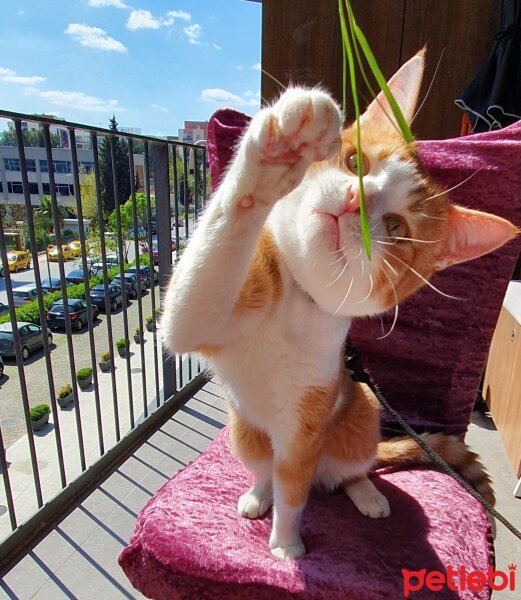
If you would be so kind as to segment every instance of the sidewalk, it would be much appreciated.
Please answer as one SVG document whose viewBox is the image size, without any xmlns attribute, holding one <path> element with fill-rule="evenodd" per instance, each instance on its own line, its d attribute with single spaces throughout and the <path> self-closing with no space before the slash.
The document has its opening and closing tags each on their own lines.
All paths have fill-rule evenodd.
<svg viewBox="0 0 521 600">
<path fill-rule="evenodd" d="M 9 475 L 15 509 L 17 523 L 21 524 L 38 509 L 27 434 L 25 434 L 6 450 L 9 467 Z M 130 360 L 134 418 L 136 424 L 142 419 L 144 411 L 142 373 L 144 368 L 146 376 L 146 395 L 149 414 L 157 408 L 154 360 L 154 333 L 145 332 L 144 356 L 144 367 L 141 362 L 140 346 L 132 342 Z M 34 440 L 44 504 L 62 489 L 54 424 L 56 416 L 51 414 L 48 425 L 41 432 L 35 432 Z M 72 403 L 68 409 L 57 408 L 62 444 L 66 481 L 70 482 L 81 473 L 81 467 L 76 409 Z M 86 466 L 93 464 L 100 456 L 94 385 L 86 391 L 78 390 L 80 413 Z M 105 452 L 117 443 L 111 374 L 98 372 L 98 378 L 103 439 Z M 130 430 L 129 401 L 126 360 L 115 355 L 115 374 L 120 434 L 121 439 Z M 6 510 L 0 517 L 0 542 L 12 532 L 9 516 Z M 162 396 L 162 367 L 160 341 L 157 333 L 159 388 Z M 0 505 L 7 507 L 5 489 L 2 481 L 0 485 Z M 188 368 L 185 359 L 184 372 Z M 185 372 L 184 382 L 189 378 Z"/>
</svg>

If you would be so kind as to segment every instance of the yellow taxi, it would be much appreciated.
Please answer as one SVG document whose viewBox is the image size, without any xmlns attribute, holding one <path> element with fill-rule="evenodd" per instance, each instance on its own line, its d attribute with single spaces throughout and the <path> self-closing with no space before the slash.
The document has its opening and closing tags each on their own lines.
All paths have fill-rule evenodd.
<svg viewBox="0 0 521 600">
<path fill-rule="evenodd" d="M 11 251 L 7 253 L 8 263 L 8 267 L 10 272 L 15 272 L 21 269 L 30 268 L 31 264 L 31 256 L 29 252 L 25 251 Z"/>
<path fill-rule="evenodd" d="M 47 247 L 47 257 L 49 261 L 59 261 L 58 246 L 53 244 L 49 244 Z M 61 245 L 63 259 L 66 260 L 72 259 L 74 256 L 73 252 L 69 245 Z"/>
<path fill-rule="evenodd" d="M 71 248 L 74 257 L 78 257 L 81 256 L 81 250 L 82 246 L 80 240 L 74 240 L 69 243 L 70 250 Z"/>
</svg>

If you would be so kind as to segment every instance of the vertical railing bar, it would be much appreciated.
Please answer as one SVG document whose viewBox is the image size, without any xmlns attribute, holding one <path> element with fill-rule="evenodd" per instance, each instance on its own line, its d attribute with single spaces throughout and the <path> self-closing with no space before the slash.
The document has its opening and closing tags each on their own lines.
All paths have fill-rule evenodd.
<svg viewBox="0 0 521 600">
<path fill-rule="evenodd" d="M 203 197 L 202 200 L 202 204 L 203 208 L 206 207 L 207 197 L 207 169 L 206 165 L 207 157 L 206 148 L 203 148 L 202 155 L 203 153 L 203 170 L 202 193 Z"/>
<path fill-rule="evenodd" d="M 173 157 L 173 182 L 174 204 L 175 232 L 176 254 L 176 263 L 179 259 L 180 246 L 179 223 L 179 204 L 178 181 L 177 166 L 178 150 L 177 145 L 174 144 L 172 147 Z"/>
<path fill-rule="evenodd" d="M 121 225 L 119 186 L 117 178 L 116 145 L 117 140 L 115 135 L 111 135 L 110 139 L 111 159 L 115 205 L 119 256 L 119 266 L 121 281 L 124 285 L 124 271 L 123 248 L 123 243 Z M 134 429 L 135 423 L 134 419 L 133 394 L 130 360 L 128 349 L 125 356 L 127 376 L 127 388 L 128 392 L 130 428 Z M 128 323 L 128 295 L 126 295 L 123 305 L 124 336 L 126 341 L 130 342 Z"/>
<path fill-rule="evenodd" d="M 6 450 L 4 446 L 2 431 L 0 425 L 0 467 L 4 484 L 8 514 L 10 519 L 11 529 L 15 530 L 17 527 L 16 513 L 13 499 L 7 460 L 6 459 Z"/>
<path fill-rule="evenodd" d="M 198 217 L 198 150 L 197 146 L 193 146 L 195 147 L 191 151 L 193 152 L 194 166 L 194 223 L 197 223 Z"/>
<path fill-rule="evenodd" d="M 75 133 L 74 128 L 69 128 L 70 142 L 72 155 L 73 173 L 73 178 L 75 190 L 76 206 L 80 242 L 82 250 L 81 255 L 81 260 L 83 271 L 85 275 L 84 281 L 85 299 L 87 306 L 87 313 L 89 344 L 94 386 L 96 421 L 98 429 L 98 439 L 100 455 L 101 457 L 104 453 L 103 426 L 102 421 L 97 369 L 94 333 L 93 313 L 90 293 L 89 270 L 87 266 L 86 255 L 87 245 L 85 236 L 79 170 Z"/>
<path fill-rule="evenodd" d="M 22 403 L 28 439 L 31 463 L 38 507 L 43 506 L 43 500 L 39 476 L 39 472 L 34 439 L 34 434 L 32 430 L 28 393 L 22 356 L 20 338 L 18 329 L 15 325 L 17 322 L 13 299 L 11 278 L 8 266 L 7 254 L 5 243 L 3 220 L 2 210 L 0 213 L 0 257 L 4 266 L 4 274 L 6 290 L 10 309 L 10 318 L 13 325 L 12 329 L 15 348 L 16 361 L 18 369 L 22 399 Z"/>
<path fill-rule="evenodd" d="M 29 233 L 33 266 L 37 291 L 37 298 L 43 335 L 43 347 L 48 379 L 50 401 L 54 424 L 56 447 L 62 488 L 67 485 L 64 463 L 62 442 L 58 408 L 56 400 L 56 395 L 53 371 L 48 340 L 48 332 L 45 314 L 45 309 L 41 285 L 41 276 L 39 263 L 33 216 L 33 211 L 31 202 L 23 137 L 21 122 L 16 120 L 15 126 L 20 164 L 28 231 Z"/>
<path fill-rule="evenodd" d="M 105 294 L 105 305 L 107 328 L 107 333 L 109 346 L 108 350 L 110 355 L 111 365 L 111 379 L 113 403 L 116 442 L 120 440 L 120 434 L 119 411 L 115 369 L 115 365 L 114 344 L 112 326 L 112 319 L 108 289 L 108 271 L 106 261 L 105 227 L 104 223 L 102 199 L 101 194 L 101 184 L 97 135 L 91 131 L 91 142 L 93 153 L 97 209 L 97 215 L 99 228 L 102 257 L 102 264 L 103 282 Z M 122 296 L 126 293 L 122 290 Z"/>
<path fill-rule="evenodd" d="M 152 311 L 153 335 L 154 367 L 156 402 L 156 406 L 160 407 L 160 397 L 159 376 L 158 359 L 157 336 L 156 328 L 157 324 L 155 295 L 156 285 L 154 275 L 155 271 L 152 253 L 151 211 L 150 177 L 149 148 L 148 140 L 144 144 L 144 183 L 146 200 L 147 216 L 147 221 L 148 227 L 147 231 L 149 254 L 149 264 L 151 271 L 151 307 Z M 156 233 L 157 231 L 157 212 L 156 214 Z"/>
<path fill-rule="evenodd" d="M 188 174 L 188 150 L 186 146 L 183 146 L 182 152 L 183 154 L 183 184 L 184 206 L 185 236 L 185 240 L 187 240 L 189 236 L 189 197 Z"/>
<path fill-rule="evenodd" d="M 86 466 L 83 435 L 81 421 L 80 407 L 78 393 L 78 388 L 76 378 L 76 371 L 71 327 L 69 315 L 67 286 L 65 284 L 65 275 L 59 215 L 54 174 L 54 167 L 51 147 L 50 132 L 49 124 L 44 123 L 43 129 L 44 142 L 48 167 L 48 172 L 52 211 L 55 240 L 58 252 L 58 262 L 63 303 L 65 325 L 73 392 L 73 397 L 81 467 L 82 471 L 85 471 Z"/>
<path fill-rule="evenodd" d="M 143 308 L 142 304 L 141 279 L 139 246 L 138 233 L 136 197 L 134 167 L 133 142 L 133 138 L 128 138 L 130 182 L 132 209 L 134 238 L 135 258 L 136 271 L 137 275 L 136 279 L 138 284 L 138 324 L 141 336 L 140 350 L 143 403 L 143 409 L 144 419 L 148 416 L 146 373 L 144 342 Z M 149 222 L 146 226 L 149 227 Z"/>
<path fill-rule="evenodd" d="M 158 260 L 160 283 L 160 293 L 165 293 L 171 273 L 172 261 L 171 216 L 170 206 L 169 149 L 168 143 L 159 141 L 152 144 L 152 155 L 156 202 L 156 220 L 157 226 Z M 163 349 L 162 354 L 163 376 L 163 389 L 165 401 L 176 393 L 175 381 L 172 377 L 172 360 L 168 353 Z"/>
</svg>

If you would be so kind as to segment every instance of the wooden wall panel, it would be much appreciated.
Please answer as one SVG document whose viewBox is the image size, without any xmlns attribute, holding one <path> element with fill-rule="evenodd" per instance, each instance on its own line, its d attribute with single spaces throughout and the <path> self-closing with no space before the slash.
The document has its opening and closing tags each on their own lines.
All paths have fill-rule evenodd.
<svg viewBox="0 0 521 600">
<path fill-rule="evenodd" d="M 426 101 L 413 125 L 413 130 L 419 139 L 445 138 L 459 135 L 463 113 L 454 103 L 459 94 L 475 75 L 488 56 L 492 48 L 498 20 L 497 12 L 499 4 L 496 0 L 407 0 L 402 43 L 401 62 L 403 63 L 420 48 L 427 44 L 427 62 L 422 91 L 422 97 L 432 80 L 437 63 L 444 50 L 438 73 Z"/>
<path fill-rule="evenodd" d="M 385 75 L 389 78 L 403 62 L 416 53 L 418 49 L 428 43 L 428 61 L 423 91 L 427 89 L 442 49 L 446 49 L 438 75 L 426 102 L 412 129 L 420 139 L 451 137 L 459 134 L 462 112 L 452 103 L 458 94 L 472 78 L 491 50 L 497 23 L 498 0 L 351 0 L 357 19 L 369 42 Z M 290 83 L 310 86 L 321 84 L 331 91 L 338 101 L 342 101 L 342 62 L 337 0 L 263 0 L 263 27 L 262 64 L 265 71 L 286 85 Z M 264 73 L 262 79 L 262 95 L 265 103 L 280 96 L 281 87 Z M 348 118 L 353 112 L 348 105 Z M 367 105 L 363 98 L 360 104 Z M 363 92 L 367 100 L 369 94 Z"/>
</svg>

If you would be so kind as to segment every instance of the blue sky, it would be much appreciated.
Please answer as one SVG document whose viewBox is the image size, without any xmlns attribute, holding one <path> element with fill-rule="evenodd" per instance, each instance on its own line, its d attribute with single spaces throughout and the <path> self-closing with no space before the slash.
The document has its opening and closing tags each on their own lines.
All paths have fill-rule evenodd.
<svg viewBox="0 0 521 600">
<path fill-rule="evenodd" d="M 0 8 L 0 108 L 19 112 L 55 114 L 66 119 L 89 124 L 106 126 L 113 112 L 120 126 L 139 127 L 145 133 L 156 135 L 176 135 L 184 120 L 205 120 L 220 106 L 232 106 L 252 115 L 259 109 L 261 37 L 261 4 L 242 0 L 2 0 Z"/>
</svg>

